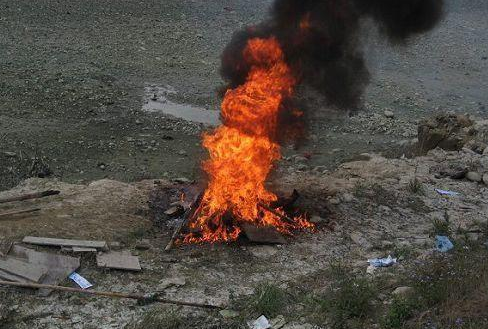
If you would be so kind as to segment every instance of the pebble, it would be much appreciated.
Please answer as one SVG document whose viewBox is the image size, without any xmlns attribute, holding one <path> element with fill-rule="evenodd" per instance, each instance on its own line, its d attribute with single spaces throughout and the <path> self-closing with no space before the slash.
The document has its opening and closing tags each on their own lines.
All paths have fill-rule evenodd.
<svg viewBox="0 0 488 329">
<path fill-rule="evenodd" d="M 141 250 L 147 250 L 151 248 L 151 244 L 149 240 L 147 239 L 143 239 L 136 241 L 136 243 L 135 248 Z"/>
<path fill-rule="evenodd" d="M 331 198 L 330 200 L 329 198 L 329 203 L 333 205 L 339 205 L 341 202 L 341 200 L 337 198 Z"/>
<path fill-rule="evenodd" d="M 482 177 L 479 173 L 475 172 L 469 172 L 466 174 L 466 178 L 471 181 L 476 182 L 480 182 L 482 181 Z"/>
<path fill-rule="evenodd" d="M 488 174 L 484 174 L 482 178 L 482 180 L 487 186 L 488 184 Z"/>
<path fill-rule="evenodd" d="M 414 292 L 414 288 L 406 286 L 401 286 L 403 287 L 397 287 L 392 293 L 394 296 L 405 297 L 412 294 Z"/>
<path fill-rule="evenodd" d="M 344 193 L 342 196 L 342 200 L 347 203 L 348 203 L 352 202 L 355 198 L 354 197 L 351 193 Z"/>
<path fill-rule="evenodd" d="M 385 110 L 384 112 L 384 116 L 388 118 L 394 118 L 394 114 L 393 112 L 389 110 Z"/>
<path fill-rule="evenodd" d="M 314 224 L 316 224 L 325 223 L 329 221 L 319 216 L 315 215 L 311 217 L 309 221 Z"/>
</svg>

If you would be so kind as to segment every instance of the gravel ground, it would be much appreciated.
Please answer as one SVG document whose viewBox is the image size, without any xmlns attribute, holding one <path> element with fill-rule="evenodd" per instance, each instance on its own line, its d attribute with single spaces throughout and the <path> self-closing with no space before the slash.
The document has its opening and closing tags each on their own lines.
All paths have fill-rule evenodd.
<svg viewBox="0 0 488 329">
<path fill-rule="evenodd" d="M 220 52 L 236 29 L 262 20 L 271 1 L 239 0 L 192 1 L 188 0 L 131 0 L 123 1 L 101 0 L 38 0 L 0 0 L 0 190 L 13 186 L 28 176 L 50 174 L 70 182 L 83 182 L 106 177 L 126 181 L 150 177 L 195 177 L 199 176 L 198 161 L 204 154 L 199 143 L 200 125 L 170 118 L 161 113 L 142 111 L 144 87 L 148 85 L 171 86 L 177 91 L 169 97 L 174 102 L 216 111 L 219 101 L 216 91 L 222 83 L 218 74 Z M 433 112 L 450 110 L 484 116 L 488 73 L 488 24 L 486 19 L 488 4 L 481 0 L 449 0 L 448 15 L 438 29 L 412 43 L 411 47 L 387 48 L 373 31 L 365 37 L 365 49 L 373 74 L 373 80 L 365 98 L 364 111 L 357 117 L 350 119 L 318 107 L 311 128 L 310 141 L 300 149 L 286 149 L 286 156 L 307 152 L 313 154 L 312 165 L 331 167 L 362 152 L 398 149 L 398 144 L 415 137 L 415 128 L 417 120 Z M 394 113 L 394 118 L 386 118 L 383 113 L 390 108 Z"/>
</svg>

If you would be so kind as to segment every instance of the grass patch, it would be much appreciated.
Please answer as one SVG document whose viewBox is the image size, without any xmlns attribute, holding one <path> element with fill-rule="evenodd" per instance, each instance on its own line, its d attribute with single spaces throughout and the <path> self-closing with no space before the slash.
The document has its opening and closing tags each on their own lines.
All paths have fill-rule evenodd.
<svg viewBox="0 0 488 329">
<path fill-rule="evenodd" d="M 387 312 L 385 316 L 381 321 L 381 327 L 387 329 L 391 329 L 402 328 L 405 322 L 412 317 L 416 308 L 414 300 L 407 298 L 395 297 Z"/>
<path fill-rule="evenodd" d="M 275 285 L 266 283 L 260 285 L 256 288 L 254 293 L 251 298 L 250 303 L 252 312 L 256 314 L 264 315 L 269 318 L 272 318 L 282 313 L 283 310 L 287 304 L 289 298 L 286 292 L 282 289 Z"/>
<path fill-rule="evenodd" d="M 126 327 L 126 329 L 189 329 L 192 327 L 186 325 L 187 323 L 177 312 L 173 310 L 169 310 L 157 307 L 149 311 L 136 323 L 131 324 Z"/>
<path fill-rule="evenodd" d="M 425 190 L 423 185 L 416 177 L 412 179 L 408 182 L 407 189 L 410 193 L 419 195 L 423 195 L 425 194 Z"/>
<path fill-rule="evenodd" d="M 431 236 L 439 235 L 444 236 L 449 236 L 452 232 L 450 225 L 450 223 L 447 218 L 445 219 L 434 219 L 432 223 L 432 229 Z"/>
<path fill-rule="evenodd" d="M 362 320 L 366 318 L 371 310 L 371 301 L 376 296 L 373 284 L 367 279 L 352 273 L 350 269 L 340 264 L 333 264 L 330 272 L 333 282 L 326 294 L 314 299 L 318 306 L 318 311 L 323 313 L 326 312 L 333 327 L 334 328 L 359 328 Z"/>
</svg>

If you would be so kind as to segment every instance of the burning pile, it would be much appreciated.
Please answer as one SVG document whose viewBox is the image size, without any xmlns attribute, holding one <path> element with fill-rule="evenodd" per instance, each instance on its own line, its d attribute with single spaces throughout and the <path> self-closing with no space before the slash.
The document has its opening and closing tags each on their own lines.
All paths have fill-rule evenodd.
<svg viewBox="0 0 488 329">
<path fill-rule="evenodd" d="M 209 159 L 202 165 L 209 178 L 208 186 L 201 199 L 197 209 L 189 219 L 190 233 L 183 240 L 188 243 L 202 242 L 231 241 L 237 239 L 243 224 L 248 223 L 258 226 L 271 226 L 283 233 L 290 233 L 294 230 L 313 227 L 303 218 L 290 218 L 280 209 L 273 208 L 272 204 L 277 200 L 277 196 L 265 188 L 265 182 L 275 162 L 280 159 L 280 142 L 296 138 L 303 125 L 304 113 L 296 108 L 297 98 L 294 91 L 298 85 L 305 85 L 321 93 L 328 106 L 348 110 L 357 108 L 369 76 L 362 53 L 359 48 L 360 31 L 363 18 L 372 18 L 389 41 L 400 44 L 411 36 L 432 29 L 442 16 L 443 0 L 276 0 L 269 20 L 259 25 L 237 33 L 222 55 L 222 75 L 228 83 L 222 106 L 223 125 L 203 136 L 203 144 L 209 153 Z M 306 104 L 300 104 L 301 109 L 306 108 Z"/>
<path fill-rule="evenodd" d="M 209 151 L 211 158 L 202 164 L 210 179 L 208 187 L 204 194 L 195 218 L 190 222 L 190 227 L 199 231 L 198 236 L 188 235 L 185 242 L 210 242 L 236 240 L 241 230 L 238 222 L 250 222 L 260 226 L 273 226 L 282 232 L 288 233 L 293 229 L 312 227 L 310 223 L 301 218 L 296 218 L 291 221 L 283 221 L 282 217 L 265 209 L 262 205 L 268 206 L 278 199 L 276 195 L 266 190 L 265 181 L 272 168 L 274 162 L 280 158 L 280 147 L 274 140 L 277 134 L 279 114 L 283 101 L 292 96 L 296 81 L 284 59 L 284 55 L 276 38 L 271 37 L 267 39 L 256 38 L 249 41 L 244 51 L 244 57 L 247 65 L 251 67 L 246 81 L 243 85 L 227 91 L 222 104 L 222 116 L 224 124 L 211 133 L 203 136 L 203 144 Z M 301 115 L 301 111 L 295 111 L 297 116 Z"/>
</svg>

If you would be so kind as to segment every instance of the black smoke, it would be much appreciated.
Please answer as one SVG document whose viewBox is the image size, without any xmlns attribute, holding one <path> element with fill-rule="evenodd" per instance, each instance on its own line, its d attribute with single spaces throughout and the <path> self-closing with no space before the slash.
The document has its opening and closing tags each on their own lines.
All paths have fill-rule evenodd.
<svg viewBox="0 0 488 329">
<path fill-rule="evenodd" d="M 369 81 L 369 73 L 365 63 L 364 56 L 359 45 L 362 27 L 367 26 L 361 22 L 366 19 L 373 19 L 384 37 L 394 44 L 407 42 L 409 38 L 432 29 L 442 17 L 444 0 L 276 0 L 271 10 L 270 19 L 257 26 L 250 27 L 236 33 L 223 52 L 222 59 L 221 74 L 227 84 L 226 88 L 233 88 L 245 82 L 249 68 L 242 57 L 243 50 L 249 38 L 276 36 L 282 46 L 287 61 L 301 85 L 311 87 L 324 96 L 329 106 L 347 110 L 354 110 L 359 106 L 362 94 Z"/>
</svg>

